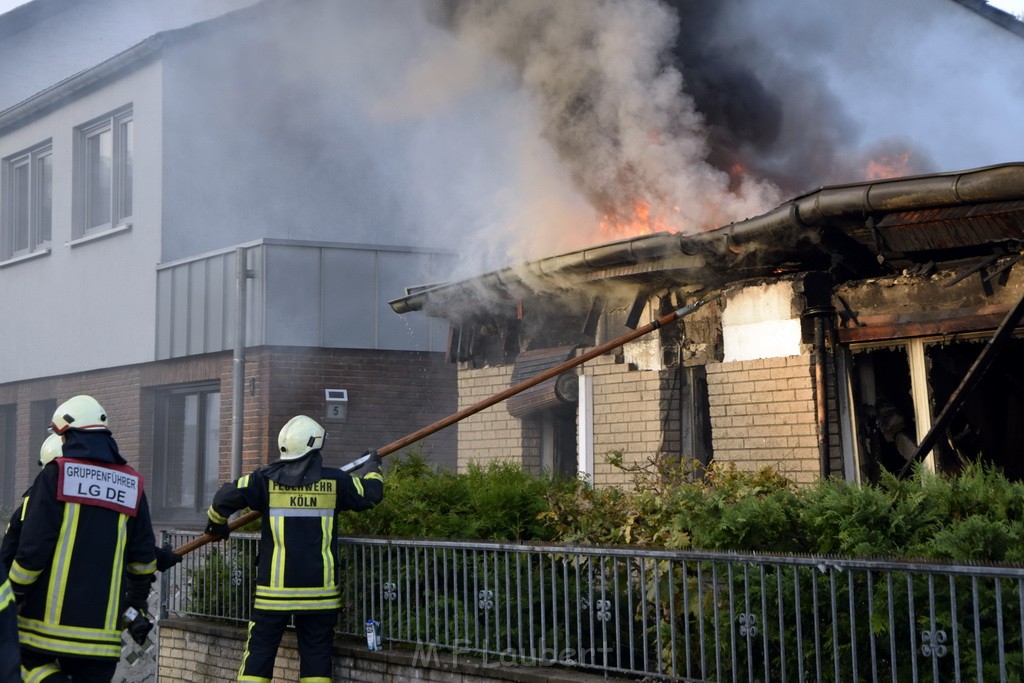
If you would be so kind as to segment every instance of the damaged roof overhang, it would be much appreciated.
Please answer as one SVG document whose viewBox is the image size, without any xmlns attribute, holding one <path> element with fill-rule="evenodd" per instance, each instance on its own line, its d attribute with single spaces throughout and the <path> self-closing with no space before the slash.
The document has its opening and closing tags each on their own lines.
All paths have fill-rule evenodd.
<svg viewBox="0 0 1024 683">
<path fill-rule="evenodd" d="M 581 292 L 611 282 L 633 282 L 647 289 L 687 286 L 697 291 L 757 277 L 812 270 L 829 270 L 840 280 L 879 276 L 921 261 L 953 261 L 1024 240 L 1024 163 L 1012 163 L 958 172 L 906 177 L 822 188 L 795 198 L 762 215 L 699 234 L 659 233 L 609 243 L 505 268 L 462 281 L 417 290 L 389 303 L 397 314 L 420 310 L 434 316 L 457 321 L 490 301 L 519 299 L 539 293 L 556 294 L 561 290 Z"/>
</svg>

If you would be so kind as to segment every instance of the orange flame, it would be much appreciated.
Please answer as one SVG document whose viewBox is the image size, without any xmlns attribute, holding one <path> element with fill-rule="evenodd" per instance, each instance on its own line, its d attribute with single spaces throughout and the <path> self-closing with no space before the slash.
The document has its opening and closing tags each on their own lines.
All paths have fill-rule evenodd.
<svg viewBox="0 0 1024 683">
<path fill-rule="evenodd" d="M 912 155 L 909 150 L 895 155 L 882 155 L 868 161 L 865 168 L 865 174 L 866 180 L 879 180 L 907 175 L 910 173 Z"/>
<path fill-rule="evenodd" d="M 600 234 L 607 238 L 619 239 L 649 234 L 664 231 L 673 231 L 677 229 L 667 217 L 659 216 L 652 212 L 650 203 L 641 199 L 634 201 L 632 215 L 612 214 L 603 214 L 598 226 Z M 681 209 L 677 206 L 673 206 L 671 210 L 675 213 L 679 213 Z"/>
</svg>

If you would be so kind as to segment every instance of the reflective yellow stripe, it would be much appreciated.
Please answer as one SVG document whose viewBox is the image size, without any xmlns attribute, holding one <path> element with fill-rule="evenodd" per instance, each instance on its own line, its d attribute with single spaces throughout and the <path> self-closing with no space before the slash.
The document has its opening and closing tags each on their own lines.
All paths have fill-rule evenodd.
<svg viewBox="0 0 1024 683">
<path fill-rule="evenodd" d="M 300 677 L 300 683 L 331 683 L 331 678 L 327 677 Z"/>
<path fill-rule="evenodd" d="M 207 516 L 209 520 L 216 524 L 224 524 L 227 522 L 228 518 L 217 513 L 212 506 L 208 510 Z"/>
<path fill-rule="evenodd" d="M 243 672 L 245 668 L 246 662 L 250 652 L 249 647 L 251 639 L 251 634 L 255 624 L 253 621 L 249 621 L 247 629 L 247 637 L 242 659 L 238 674 L 238 681 L 251 680 L 263 680 L 255 677 L 245 677 Z"/>
<path fill-rule="evenodd" d="M 270 600 L 262 599 L 257 597 L 254 601 L 253 608 L 266 611 L 302 611 L 325 610 L 336 610 L 341 608 L 341 601 L 340 597 L 331 599 L 311 600 Z"/>
<path fill-rule="evenodd" d="M 75 546 L 77 531 L 81 510 L 81 505 L 77 503 L 65 503 L 62 523 L 51 566 L 51 571 L 44 612 L 46 621 L 53 624 L 60 623 L 68 578 L 71 553 Z"/>
<path fill-rule="evenodd" d="M 362 482 L 359 477 L 351 477 L 359 496 L 364 497 L 364 490 Z"/>
<path fill-rule="evenodd" d="M 59 667 L 54 663 L 46 663 L 32 670 L 26 669 L 23 665 L 21 668 L 21 674 L 23 683 L 38 683 L 50 676 L 61 673 Z"/>
<path fill-rule="evenodd" d="M 67 655 L 87 657 L 97 657 L 119 659 L 121 652 L 121 643 L 119 638 L 117 643 L 112 643 L 108 645 L 70 642 L 60 639 L 49 638 L 24 631 L 19 631 L 19 641 L 22 647 L 31 647 L 59 655 Z"/>
<path fill-rule="evenodd" d="M 15 559 L 9 571 L 9 580 L 20 585 L 31 585 L 38 577 L 42 570 L 28 570 L 21 566 Z"/>
<path fill-rule="evenodd" d="M 122 573 L 116 570 L 111 577 L 109 588 L 108 600 L 104 623 L 106 629 L 117 629 L 120 615 L 118 613 L 121 591 Z M 124 563 L 124 554 L 127 541 L 127 529 L 128 515 L 120 514 L 118 520 L 118 532 L 113 563 L 113 567 L 122 567 Z"/>
<path fill-rule="evenodd" d="M 154 560 L 148 563 L 130 563 L 127 568 L 127 571 L 132 574 L 143 576 L 153 574 L 156 572 L 156 561 Z"/>
<path fill-rule="evenodd" d="M 22 503 L 21 508 L 20 520 L 23 522 L 26 516 L 27 506 L 29 501 L 29 497 L 25 496 Z"/>
<path fill-rule="evenodd" d="M 237 680 L 240 682 L 259 683 L 271 683 L 272 679 L 268 678 L 253 676 L 244 675 L 240 674 Z"/>
<path fill-rule="evenodd" d="M 335 523 L 334 517 L 321 519 L 321 551 L 323 563 L 323 585 L 329 586 L 334 584 L 334 560 L 331 550 L 331 546 L 332 530 Z"/>
<path fill-rule="evenodd" d="M 340 592 L 338 586 L 314 587 L 295 587 L 273 588 L 257 585 L 254 603 L 254 608 L 274 611 L 339 609 L 341 605 Z"/>
<path fill-rule="evenodd" d="M 271 587 L 260 585 L 256 585 L 256 597 L 273 598 L 331 597 L 339 595 L 339 589 L 336 585 L 305 587 Z"/>
<path fill-rule="evenodd" d="M 109 658 L 119 658 L 121 650 L 121 636 L 119 630 L 97 629 L 82 627 L 73 627 L 46 623 L 42 621 L 18 616 L 19 640 L 23 646 L 29 646 L 52 653 Z"/>
<path fill-rule="evenodd" d="M 285 517 L 273 517 L 270 521 L 274 547 L 272 553 L 270 577 L 270 586 L 284 586 L 284 581 L 286 553 L 285 540 Z"/>
<path fill-rule="evenodd" d="M 14 600 L 13 590 L 9 580 L 5 579 L 2 585 L 0 585 L 0 610 L 7 608 Z"/>
<path fill-rule="evenodd" d="M 19 627 L 38 632 L 42 635 L 56 637 L 64 637 L 77 640 L 97 640 L 101 641 L 115 639 L 120 643 L 120 629 L 95 628 L 80 626 L 73 626 L 58 624 L 51 624 L 38 619 L 24 617 L 19 615 L 18 619 Z"/>
<path fill-rule="evenodd" d="M 378 472 L 372 472 L 360 477 L 363 479 L 373 479 L 379 481 L 383 483 L 383 479 L 382 475 Z"/>
<path fill-rule="evenodd" d="M 236 484 L 236 488 L 244 488 L 248 486 L 249 480 L 250 475 L 246 474 L 238 479 Z"/>
</svg>

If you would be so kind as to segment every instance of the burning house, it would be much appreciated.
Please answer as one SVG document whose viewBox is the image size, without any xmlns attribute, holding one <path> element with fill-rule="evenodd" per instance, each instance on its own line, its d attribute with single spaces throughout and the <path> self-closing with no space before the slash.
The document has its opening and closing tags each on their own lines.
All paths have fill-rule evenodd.
<svg viewBox="0 0 1024 683">
<path fill-rule="evenodd" d="M 395 438 L 610 339 L 642 320 L 714 292 L 713 301 L 682 321 L 438 434 L 421 447 L 441 465 L 502 456 L 538 469 L 589 472 L 598 483 L 616 481 L 602 456 L 617 449 L 633 460 L 658 453 L 771 464 L 804 479 L 827 472 L 871 479 L 879 467 L 894 468 L 927 433 L 944 401 L 969 395 L 951 383 L 1012 305 L 1019 168 L 1010 166 L 960 174 L 881 180 L 883 176 L 982 166 L 1024 141 L 1024 117 L 1006 116 L 1015 95 L 1006 80 L 978 78 L 979 64 L 1012 70 L 1023 45 L 1017 25 L 1008 31 L 956 2 L 868 0 L 844 4 L 679 0 L 392 0 L 368 3 L 321 0 L 33 0 L 0 17 L 0 338 L 0 508 L 12 508 L 31 476 L 47 418 L 61 399 L 88 391 L 109 410 L 119 443 L 146 476 L 158 523 L 195 523 L 219 481 L 270 456 L 277 427 L 297 411 L 335 420 L 327 455 L 331 465 Z M 969 429 L 965 415 L 997 416 L 984 405 L 964 405 L 951 424 L 963 437 L 931 446 L 937 467 L 981 451 L 992 458 L 994 429 Z M 841 25 L 856 39 L 824 40 L 825 30 Z M 935 142 L 929 150 L 903 144 L 912 132 Z M 937 43 L 945 61 L 922 59 L 918 51 Z M 871 101 L 868 115 L 845 103 Z M 900 41 L 880 27 L 904 26 Z M 1013 376 L 996 368 L 985 382 Z"/>
<path fill-rule="evenodd" d="M 449 322 L 448 359 L 458 365 L 459 401 L 463 408 L 681 306 L 708 296 L 712 301 L 683 319 L 465 419 L 459 429 L 459 464 L 507 458 L 537 470 L 585 474 L 597 484 L 624 483 L 626 475 L 606 462 L 608 453 L 619 452 L 628 463 L 656 456 L 732 463 L 745 468 L 771 466 L 801 482 L 828 475 L 873 482 L 883 470 L 901 474 L 916 457 L 934 470 L 949 471 L 978 460 L 998 466 L 1015 480 L 1024 477 L 1017 455 L 1024 444 L 1019 425 L 1024 382 L 1020 364 L 1024 285 L 1020 262 L 1024 235 L 1024 164 L 1014 163 L 965 171 L 829 186 L 795 197 L 764 214 L 699 234 L 655 233 L 561 254 L 442 285 L 411 290 L 390 305 L 399 314 L 421 311 Z"/>
</svg>

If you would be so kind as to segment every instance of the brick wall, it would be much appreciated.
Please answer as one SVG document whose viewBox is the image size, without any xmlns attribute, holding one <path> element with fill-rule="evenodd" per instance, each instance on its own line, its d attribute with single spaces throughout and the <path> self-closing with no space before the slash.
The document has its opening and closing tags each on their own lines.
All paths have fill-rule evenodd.
<svg viewBox="0 0 1024 683">
<path fill-rule="evenodd" d="M 671 409 L 671 371 L 640 370 L 612 354 L 594 359 L 581 366 L 582 371 L 594 378 L 594 483 L 599 486 L 629 484 L 630 475 L 608 464 L 607 456 L 614 451 L 621 451 L 626 463 L 644 462 L 666 449 L 666 437 L 678 444 L 678 417 Z M 512 418 L 503 402 L 462 420 L 459 430 L 459 467 L 463 472 L 469 462 L 483 463 L 500 460 L 511 460 L 532 471 L 539 470 L 539 431 L 534 420 Z M 461 368 L 459 372 L 459 410 L 475 404 L 507 388 L 511 379 L 512 365 L 481 368 Z"/>
<path fill-rule="evenodd" d="M 614 451 L 621 451 L 626 464 L 644 462 L 658 455 L 664 448 L 665 429 L 671 427 L 665 423 L 668 405 L 668 397 L 663 379 L 663 372 L 651 370 L 639 370 L 628 363 L 617 361 L 615 355 L 597 357 L 583 366 L 583 372 L 593 376 L 594 396 L 594 484 L 598 486 L 630 484 L 630 475 L 608 464 L 607 455 Z"/>
<path fill-rule="evenodd" d="M 345 464 L 369 448 L 380 448 L 451 415 L 457 410 L 456 366 L 444 362 L 443 355 L 438 353 L 272 347 L 261 352 L 262 373 L 258 381 L 270 383 L 263 414 L 269 417 L 257 423 L 265 430 L 255 435 L 257 448 L 262 442 L 263 452 L 276 454 L 278 432 L 285 422 L 296 414 L 307 414 L 319 420 L 324 417 L 324 391 L 327 387 L 348 389 L 348 414 L 346 423 L 324 423 L 328 433 L 325 460 L 334 465 Z M 437 465 L 455 467 L 458 425 L 451 425 L 410 446 L 405 450 L 419 450 Z"/>
<path fill-rule="evenodd" d="M 820 474 L 812 360 L 810 355 L 712 364 L 707 365 L 707 374 L 715 461 L 721 464 L 732 463 L 743 469 L 754 469 L 769 466 L 800 483 L 809 483 L 819 478 Z"/>
<path fill-rule="evenodd" d="M 406 680 L 446 681 L 462 683 L 486 683 L 500 681 L 514 681 L 520 683 L 594 683 L 615 679 L 566 669 L 528 666 L 510 666 L 498 661 L 485 662 L 465 654 L 455 654 L 422 647 L 418 650 L 385 644 L 385 650 L 370 652 L 362 642 L 335 639 L 333 650 L 334 667 L 332 680 L 338 683 L 379 683 Z M 160 622 L 158 672 L 159 683 L 191 683 L 195 681 L 228 681 L 236 678 L 245 644 L 245 632 L 242 628 L 181 619 L 165 619 Z M 299 680 L 298 661 L 294 633 L 286 633 L 275 661 L 274 683 L 290 683 Z"/>
<path fill-rule="evenodd" d="M 534 463 L 524 462 L 524 433 L 522 422 L 508 413 L 505 402 L 501 402 L 464 419 L 459 424 L 458 437 L 459 471 L 465 471 L 469 462 L 484 464 L 495 461 L 508 460 L 530 468 Z M 480 402 L 509 387 L 513 365 L 478 368 L 460 367 L 458 374 L 458 409 L 461 410 Z"/>
<path fill-rule="evenodd" d="M 247 350 L 245 370 L 243 453 L 243 472 L 276 458 L 278 432 L 286 420 L 299 412 L 323 420 L 325 388 L 347 388 L 350 393 L 348 421 L 342 425 L 325 424 L 330 434 L 323 453 L 328 464 L 340 467 L 369 448 L 379 448 L 456 412 L 455 368 L 438 353 L 261 347 Z M 157 396 L 166 387 L 202 382 L 219 384 L 221 397 L 220 480 L 230 478 L 232 395 L 232 354 L 219 353 L 0 385 L 0 405 L 16 405 L 16 450 L 2 456 L 15 459 L 16 494 L 19 498 L 37 473 L 38 444 L 43 440 L 50 416 L 33 420 L 32 403 L 45 400 L 61 401 L 82 393 L 94 396 L 108 412 L 111 430 L 123 455 L 150 482 L 154 472 L 153 454 Z M 455 467 L 457 427 L 453 425 L 419 442 L 423 451 L 433 462 L 448 467 Z"/>
</svg>

